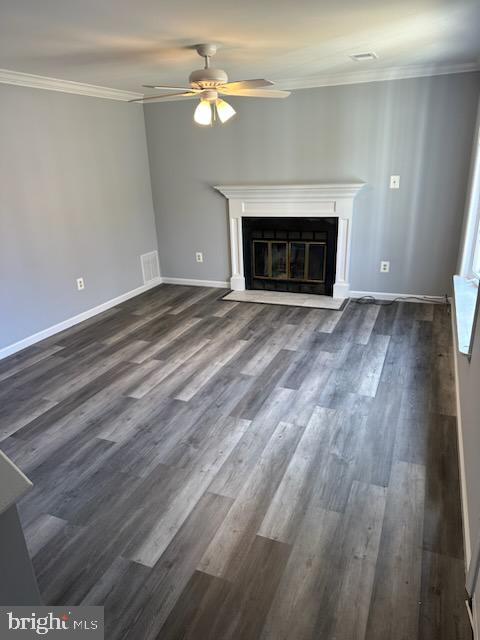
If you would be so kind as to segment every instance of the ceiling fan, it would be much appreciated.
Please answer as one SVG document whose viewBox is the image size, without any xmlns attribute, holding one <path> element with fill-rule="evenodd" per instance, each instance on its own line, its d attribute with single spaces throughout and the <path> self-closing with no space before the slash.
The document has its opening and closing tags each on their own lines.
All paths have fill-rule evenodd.
<svg viewBox="0 0 480 640">
<path fill-rule="evenodd" d="M 193 71 L 189 77 L 190 87 L 182 87 L 163 85 L 142 85 L 147 88 L 176 92 L 153 96 L 146 96 L 130 101 L 134 102 L 147 102 L 145 101 L 173 98 L 199 98 L 200 101 L 194 112 L 194 122 L 205 126 L 210 125 L 218 118 L 223 123 L 230 119 L 236 113 L 232 106 L 218 96 L 220 95 L 241 96 L 268 98 L 287 98 L 291 92 L 265 88 L 272 86 L 273 82 L 263 79 L 257 79 L 229 82 L 225 71 L 210 67 L 210 58 L 217 52 L 217 46 L 213 44 L 200 44 L 195 47 L 198 54 L 206 60 L 204 68 Z"/>
</svg>

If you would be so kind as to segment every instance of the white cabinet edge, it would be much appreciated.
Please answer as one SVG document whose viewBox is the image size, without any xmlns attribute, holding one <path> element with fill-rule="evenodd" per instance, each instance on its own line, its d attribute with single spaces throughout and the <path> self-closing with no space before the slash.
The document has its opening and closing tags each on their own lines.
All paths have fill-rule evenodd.
<svg viewBox="0 0 480 640">
<path fill-rule="evenodd" d="M 11 506 L 17 502 L 26 492 L 32 488 L 33 484 L 17 466 L 0 450 L 0 514 L 7 510 Z"/>
</svg>

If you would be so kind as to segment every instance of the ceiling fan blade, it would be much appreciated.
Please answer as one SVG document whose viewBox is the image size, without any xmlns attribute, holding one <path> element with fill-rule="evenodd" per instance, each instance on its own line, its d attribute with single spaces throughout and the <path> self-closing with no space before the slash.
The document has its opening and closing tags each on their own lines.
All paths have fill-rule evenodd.
<svg viewBox="0 0 480 640">
<path fill-rule="evenodd" d="M 174 97 L 177 98 L 185 97 L 190 98 L 198 97 L 197 93 L 193 92 L 185 92 L 181 93 L 175 93 L 165 94 L 154 96 L 145 96 L 141 98 L 136 98 L 127 102 L 144 102 L 153 100 L 170 99 Z"/>
<path fill-rule="evenodd" d="M 225 95 L 230 96 L 256 97 L 263 98 L 285 98 L 289 96 L 291 92 L 286 91 L 271 89 L 247 89 L 241 90 L 241 89 L 232 91 L 230 90 L 226 90 L 222 87 L 218 92 Z"/>
<path fill-rule="evenodd" d="M 252 89 L 262 87 L 271 86 L 275 83 L 264 79 L 252 79 L 250 80 L 236 81 L 227 83 L 222 85 L 222 89 L 225 88 L 229 90 L 248 89 Z"/>
<path fill-rule="evenodd" d="M 141 85 L 145 88 L 155 89 L 169 91 L 173 90 L 178 91 L 201 91 L 198 89 L 194 89 L 190 87 L 180 87 L 164 85 Z"/>
</svg>

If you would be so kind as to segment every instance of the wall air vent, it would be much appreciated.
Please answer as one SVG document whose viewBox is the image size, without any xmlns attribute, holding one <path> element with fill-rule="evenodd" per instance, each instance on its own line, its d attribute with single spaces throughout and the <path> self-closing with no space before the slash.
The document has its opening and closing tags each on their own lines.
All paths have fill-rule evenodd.
<svg viewBox="0 0 480 640">
<path fill-rule="evenodd" d="M 355 61 L 360 62 L 372 61 L 378 59 L 378 55 L 376 53 L 372 52 L 363 52 L 361 53 L 352 54 L 351 53 L 350 58 Z"/>
<path fill-rule="evenodd" d="M 144 284 L 149 284 L 160 279 L 160 273 L 158 255 L 158 251 L 153 251 L 148 253 L 147 253 L 140 256 L 141 260 L 141 264 L 143 276 L 143 280 Z"/>
</svg>

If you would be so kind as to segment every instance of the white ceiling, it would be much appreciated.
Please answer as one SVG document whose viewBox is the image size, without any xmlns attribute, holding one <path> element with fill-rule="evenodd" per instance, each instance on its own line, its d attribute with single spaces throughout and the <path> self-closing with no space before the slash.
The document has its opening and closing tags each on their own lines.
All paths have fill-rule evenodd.
<svg viewBox="0 0 480 640">
<path fill-rule="evenodd" d="M 431 68 L 433 72 L 444 67 L 460 69 L 480 60 L 480 0 L 301 0 L 178 0 L 168 2 L 157 0 L 0 0 L 0 68 L 126 90 L 142 92 L 141 84 L 186 82 L 191 69 L 202 67 L 202 61 L 189 46 L 199 42 L 216 42 L 220 46 L 214 65 L 226 70 L 231 80 L 264 77 L 280 83 L 283 87 L 316 86 L 326 77 L 379 72 L 389 69 L 408 66 Z M 380 60 L 364 63 L 353 62 L 349 54 L 375 50 Z"/>
</svg>

